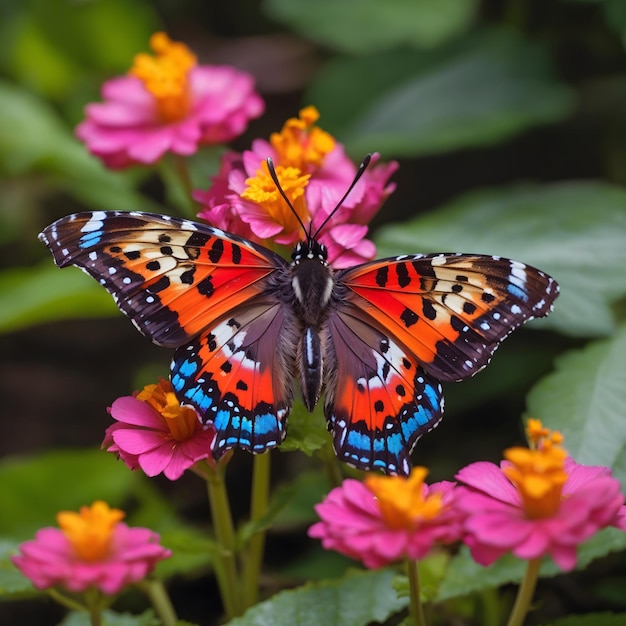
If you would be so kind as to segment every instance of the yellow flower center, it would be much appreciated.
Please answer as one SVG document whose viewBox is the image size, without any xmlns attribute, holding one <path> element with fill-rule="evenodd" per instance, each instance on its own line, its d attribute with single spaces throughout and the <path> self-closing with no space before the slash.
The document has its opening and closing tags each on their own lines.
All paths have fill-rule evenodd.
<svg viewBox="0 0 626 626">
<path fill-rule="evenodd" d="M 95 501 L 91 507 L 83 506 L 79 513 L 64 511 L 57 513 L 57 521 L 61 529 L 72 545 L 76 553 L 82 560 L 90 562 L 102 560 L 107 556 L 113 532 L 118 522 L 124 518 L 125 513 L 117 509 L 111 509 L 104 501 Z"/>
<path fill-rule="evenodd" d="M 288 119 L 279 133 L 273 133 L 270 137 L 270 142 L 276 152 L 276 162 L 280 165 L 298 168 L 302 172 L 308 172 L 321 166 L 325 156 L 335 148 L 335 139 L 329 134 L 313 124 L 319 119 L 319 114 L 316 108 L 311 105 L 299 111 L 299 117 Z"/>
<path fill-rule="evenodd" d="M 197 65 L 196 57 L 187 46 L 181 43 L 172 41 L 165 33 L 157 32 L 150 38 L 150 45 L 156 56 L 144 53 L 137 54 L 129 74 L 138 77 L 155 99 L 158 113 L 162 121 L 167 122 L 177 121 L 187 115 L 190 104 L 190 98 L 188 80 L 188 71 Z"/>
<path fill-rule="evenodd" d="M 388 527 L 395 529 L 413 529 L 424 521 L 430 520 L 438 516 L 442 510 L 442 493 L 433 493 L 424 497 L 424 480 L 428 473 L 427 469 L 423 467 L 415 467 L 408 478 L 396 476 L 380 476 L 376 475 L 368 476 L 365 480 L 366 486 L 372 491 L 376 498 L 383 517 Z"/>
<path fill-rule="evenodd" d="M 168 381 L 160 380 L 158 384 L 147 385 L 137 394 L 136 398 L 147 403 L 159 413 L 175 441 L 183 441 L 189 439 L 200 425 L 195 411 L 189 406 L 181 405 Z"/>
<path fill-rule="evenodd" d="M 518 490 L 522 499 L 525 511 L 529 518 L 534 519 L 549 517 L 555 514 L 559 509 L 562 497 L 562 489 L 568 477 L 565 467 L 567 452 L 561 446 L 563 438 L 559 432 L 552 432 L 542 426 L 540 420 L 528 420 L 527 432 L 532 448 L 514 447 L 505 451 L 504 456 L 513 465 L 504 468 L 503 472 Z"/>
<path fill-rule="evenodd" d="M 241 197 L 261 205 L 273 221 L 283 226 L 284 230 L 289 233 L 297 231 L 300 227 L 296 217 L 280 194 L 267 169 L 267 164 L 263 163 L 262 169 L 258 169 L 256 177 L 245 180 L 247 186 Z M 305 201 L 304 190 L 309 181 L 310 175 L 304 174 L 297 168 L 277 165 L 275 169 L 280 185 L 302 222 L 306 224 L 310 217 Z"/>
</svg>

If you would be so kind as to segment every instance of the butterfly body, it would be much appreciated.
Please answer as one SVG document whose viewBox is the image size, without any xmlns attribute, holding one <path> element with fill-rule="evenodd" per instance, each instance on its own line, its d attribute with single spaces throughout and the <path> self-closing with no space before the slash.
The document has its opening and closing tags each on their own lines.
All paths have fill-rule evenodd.
<svg viewBox="0 0 626 626">
<path fill-rule="evenodd" d="M 120 308 L 144 335 L 161 345 L 176 348 L 171 367 L 171 381 L 180 401 L 194 406 L 205 423 L 212 423 L 217 433 L 213 453 L 216 459 L 235 446 L 258 454 L 282 442 L 297 380 L 307 410 L 312 411 L 324 395 L 324 411 L 338 457 L 356 467 L 403 474 L 410 472 L 410 452 L 420 436 L 438 424 L 444 408 L 440 381 L 460 380 L 473 375 L 485 366 L 503 338 L 528 319 L 547 315 L 559 291 L 555 281 L 539 270 L 515 261 L 492 256 L 455 254 L 409 255 L 374 261 L 344 270 L 334 270 L 327 262 L 325 246 L 310 236 L 294 248 L 291 263 L 262 246 L 203 224 L 147 213 L 97 212 L 71 215 L 47 227 L 41 235 L 59 266 L 76 265 L 97 279 L 112 294 Z"/>
</svg>

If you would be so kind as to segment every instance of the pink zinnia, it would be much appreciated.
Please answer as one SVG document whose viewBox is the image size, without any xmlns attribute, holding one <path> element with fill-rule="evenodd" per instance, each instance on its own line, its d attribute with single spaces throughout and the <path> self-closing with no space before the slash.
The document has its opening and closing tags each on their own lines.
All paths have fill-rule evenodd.
<svg viewBox="0 0 626 626">
<path fill-rule="evenodd" d="M 159 545 L 159 536 L 148 529 L 139 527 L 131 528 L 120 521 L 125 515 L 122 511 L 111 509 L 103 502 L 96 502 L 90 507 L 83 507 L 79 513 L 62 512 L 56 517 L 61 528 L 44 528 L 36 532 L 35 539 L 20 544 L 20 554 L 11 558 L 12 562 L 39 590 L 59 585 L 72 592 L 81 592 L 91 587 L 95 587 L 108 595 L 116 594 L 128 585 L 138 582 L 151 572 L 159 561 L 171 556 L 171 551 Z"/>
<path fill-rule="evenodd" d="M 315 233 L 339 202 L 354 179 L 358 167 L 346 156 L 343 147 L 331 135 L 315 125 L 319 115 L 315 107 L 309 106 L 300 111 L 300 117 L 288 119 L 280 132 L 272 134 L 269 142 L 258 138 L 253 142 L 251 150 L 241 153 L 229 152 L 223 158 L 220 170 L 209 191 L 195 191 L 194 198 L 205 206 L 199 216 L 215 226 L 259 242 L 270 239 L 277 244 L 292 246 L 306 236 L 297 218 L 279 193 L 267 170 L 266 159 L 272 158 L 281 185 L 301 221 Z M 318 238 L 328 249 L 328 261 L 336 268 L 348 267 L 372 259 L 375 254 L 375 245 L 365 238 L 368 230 L 367 225 L 396 186 L 388 179 L 397 168 L 397 163 L 377 164 L 379 155 L 375 153 L 368 168 L 342 204 L 322 229 Z"/>
<path fill-rule="evenodd" d="M 464 526 L 465 534 L 464 541 L 469 547 L 475 560 L 482 565 L 489 565 L 505 553 L 510 551 L 519 558 L 529 560 L 549 555 L 562 570 L 569 571 L 576 565 L 576 547 L 604 527 L 613 526 L 626 530 L 626 509 L 619 482 L 611 477 L 609 468 L 579 465 L 560 446 L 561 435 L 543 429 L 537 420 L 529 420 L 529 434 L 536 447 L 532 449 L 514 448 L 505 451 L 506 459 L 500 466 L 487 462 L 476 462 L 461 470 L 456 477 L 464 485 L 457 488 L 456 506 L 465 516 Z"/>
<path fill-rule="evenodd" d="M 77 136 L 84 142 L 91 153 L 101 158 L 107 167 L 117 169 L 137 164 L 153 164 L 167 152 L 179 155 L 189 155 L 195 153 L 200 145 L 223 143 L 239 136 L 245 129 L 250 119 L 261 116 L 265 104 L 255 91 L 252 76 L 229 66 L 197 65 L 196 58 L 184 44 L 172 41 L 163 33 L 154 33 L 149 44 L 157 55 L 138 54 L 128 76 L 115 78 L 102 84 L 102 96 L 105 102 L 89 104 L 86 108 L 86 118 L 76 129 Z"/>
<path fill-rule="evenodd" d="M 177 399 L 169 382 L 161 380 L 158 385 L 148 385 L 135 396 L 122 397 L 115 400 L 109 410 L 112 417 L 118 421 L 107 429 L 102 447 L 117 454 L 131 469 L 141 468 L 145 474 L 152 477 L 162 473 L 171 480 L 177 480 L 185 471 L 204 459 L 213 464 L 211 452 L 216 433 L 212 426 L 203 427 L 194 409 L 187 405 L 181 405 Z"/>
<path fill-rule="evenodd" d="M 435 544 L 446 544 L 456 541 L 461 535 L 460 517 L 452 506 L 455 484 L 450 482 L 439 482 L 428 486 L 423 482 L 428 470 L 421 467 L 415 467 L 408 478 L 393 476 L 371 476 L 367 478 L 365 484 L 353 479 L 346 479 L 341 486 L 333 489 L 322 503 L 314 507 L 322 520 L 309 528 L 309 536 L 321 539 L 324 548 L 331 549 L 363 562 L 368 569 L 382 567 L 405 557 L 414 560 L 424 558 Z"/>
</svg>

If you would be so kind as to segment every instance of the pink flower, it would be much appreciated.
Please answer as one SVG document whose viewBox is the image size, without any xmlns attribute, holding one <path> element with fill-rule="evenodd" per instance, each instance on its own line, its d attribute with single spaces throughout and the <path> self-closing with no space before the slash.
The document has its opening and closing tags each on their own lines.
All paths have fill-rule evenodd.
<svg viewBox="0 0 626 626">
<path fill-rule="evenodd" d="M 392 476 L 369 476 L 365 484 L 353 479 L 346 479 L 341 486 L 332 490 L 323 502 L 314 507 L 322 520 L 309 528 L 309 536 L 321 539 L 324 549 L 331 549 L 363 562 L 367 568 L 379 568 L 404 557 L 415 560 L 423 558 L 435 544 L 446 544 L 456 541 L 461 535 L 460 517 L 452 506 L 455 485 L 450 482 L 439 482 L 428 486 L 423 481 L 427 472 L 426 468 L 415 467 L 408 478 Z"/>
<path fill-rule="evenodd" d="M 77 136 L 85 142 L 89 151 L 100 158 L 108 168 L 119 169 L 138 164 L 153 164 L 167 152 L 181 155 L 194 154 L 200 145 L 215 144 L 228 141 L 240 135 L 246 128 L 249 120 L 263 114 L 264 102 L 254 90 L 253 79 L 247 74 L 229 66 L 197 65 L 196 58 L 184 44 L 173 42 L 163 33 L 155 33 L 149 42 L 157 57 L 144 54 L 137 55 L 129 76 L 115 78 L 103 84 L 102 91 L 104 102 L 89 104 L 86 108 L 86 118 L 76 129 Z"/>
<path fill-rule="evenodd" d="M 137 395 L 118 398 L 109 409 L 112 417 L 118 421 L 107 429 L 102 447 L 117 454 L 133 470 L 139 467 L 150 477 L 163 473 L 169 480 L 177 480 L 185 471 L 204 459 L 213 464 L 211 453 L 216 431 L 211 427 L 202 426 L 194 409 L 187 405 L 180 405 L 169 382 L 160 381 L 158 385 L 148 385 Z"/>
<path fill-rule="evenodd" d="M 569 571 L 576 565 L 576 547 L 604 527 L 613 526 L 626 530 L 626 509 L 619 482 L 611 477 L 609 468 L 583 466 L 569 458 L 559 444 L 560 438 L 554 440 L 548 432 L 536 440 L 537 449 L 513 448 L 504 452 L 509 461 L 503 461 L 500 467 L 488 462 L 473 463 L 460 471 L 455 478 L 465 484 L 457 489 L 456 506 L 465 516 L 464 527 L 465 533 L 464 542 L 468 545 L 475 560 L 482 565 L 489 565 L 505 553 L 510 552 L 520 558 L 530 560 L 549 554 L 562 570 Z"/>
<path fill-rule="evenodd" d="M 256 139 L 251 149 L 241 154 L 230 152 L 224 156 L 220 170 L 209 190 L 194 192 L 194 198 L 205 206 L 198 215 L 215 226 L 259 242 L 270 239 L 279 244 L 291 246 L 306 236 L 298 220 L 279 193 L 267 170 L 266 159 L 271 156 L 282 187 L 304 225 L 311 228 L 314 235 L 340 201 L 354 179 L 357 167 L 345 154 L 344 149 L 332 136 L 315 125 L 319 115 L 315 107 L 307 107 L 300 112 L 300 117 L 288 119 L 280 133 L 274 133 L 268 141 Z M 397 163 L 377 164 L 379 155 L 375 153 L 368 168 L 339 208 L 322 228 L 318 238 L 329 249 L 328 260 L 336 268 L 349 267 L 373 258 L 375 254 L 375 245 L 366 239 L 367 225 L 396 186 L 387 180 L 397 168 Z"/>
<path fill-rule="evenodd" d="M 79 513 L 61 512 L 57 517 L 61 529 L 49 527 L 37 531 L 35 538 L 20 545 L 20 554 L 11 558 L 12 562 L 39 590 L 59 585 L 72 592 L 81 592 L 91 587 L 95 587 L 108 595 L 116 594 L 128 585 L 138 582 L 151 572 L 159 561 L 171 556 L 171 552 L 158 544 L 159 536 L 148 529 L 139 527 L 131 528 L 119 521 L 124 515 L 122 511 L 111 509 L 103 502 L 96 502 L 90 507 L 83 507 Z"/>
</svg>

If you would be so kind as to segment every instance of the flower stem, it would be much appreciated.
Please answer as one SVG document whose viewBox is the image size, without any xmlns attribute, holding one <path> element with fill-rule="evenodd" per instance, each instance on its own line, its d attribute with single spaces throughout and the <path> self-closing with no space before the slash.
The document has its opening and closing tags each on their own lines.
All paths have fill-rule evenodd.
<svg viewBox="0 0 626 626">
<path fill-rule="evenodd" d="M 160 619 L 163 626 L 175 626 L 178 620 L 176 613 L 169 597 L 162 583 L 156 580 L 145 580 L 139 585 L 149 597 L 152 604 L 156 612 Z"/>
<path fill-rule="evenodd" d="M 523 626 L 525 618 L 534 594 L 541 564 L 541 559 L 538 558 L 529 560 L 524 578 L 518 590 L 517 596 L 510 616 L 506 626 Z"/>
<path fill-rule="evenodd" d="M 216 574 L 226 616 L 230 619 L 242 613 L 235 555 L 235 533 L 222 470 L 218 468 L 207 477 L 208 494 L 216 537 L 219 549 L 219 562 L 216 566 Z"/>
<path fill-rule="evenodd" d="M 265 530 L 257 530 L 249 540 L 244 569 L 244 590 L 246 607 L 252 606 L 258 601 L 259 589 L 259 583 L 265 544 Z M 269 453 L 254 455 L 251 500 L 251 523 L 258 523 L 267 514 L 269 497 L 271 458 Z"/>
<path fill-rule="evenodd" d="M 409 559 L 407 559 L 406 564 L 408 572 L 410 595 L 410 612 L 415 626 L 426 626 L 426 623 L 420 598 L 420 588 L 418 566 L 417 561 Z"/>
<path fill-rule="evenodd" d="M 83 612 L 88 610 L 86 606 L 75 600 L 64 595 L 54 588 L 50 588 L 46 590 L 47 594 L 59 604 L 65 607 L 74 611 L 83 611 Z"/>
<path fill-rule="evenodd" d="M 104 608 L 108 603 L 102 593 L 97 589 L 93 587 L 89 587 L 84 593 L 85 604 L 89 615 L 91 626 L 101 626 L 102 622 L 102 612 Z"/>
<path fill-rule="evenodd" d="M 343 480 L 342 472 L 336 455 L 332 447 L 332 445 L 329 440 L 321 450 L 321 455 L 323 459 L 324 465 L 329 486 L 330 489 L 340 486 Z"/>
</svg>

